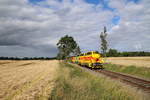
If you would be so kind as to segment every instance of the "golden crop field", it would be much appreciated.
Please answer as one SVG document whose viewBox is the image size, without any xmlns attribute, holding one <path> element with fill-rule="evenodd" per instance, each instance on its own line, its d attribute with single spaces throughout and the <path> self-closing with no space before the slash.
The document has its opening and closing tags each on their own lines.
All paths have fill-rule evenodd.
<svg viewBox="0 0 150 100">
<path fill-rule="evenodd" d="M 108 57 L 107 59 L 106 57 L 106 62 L 109 62 L 113 64 L 124 65 L 128 66 L 129 65 L 134 65 L 138 67 L 149 67 L 150 69 L 150 57 Z"/>
<path fill-rule="evenodd" d="M 36 61 L 32 60 L 26 61 L 9 61 L 11 60 L 3 61 L 1 59 L 0 64 L 0 100 L 36 100 L 41 99 L 43 100 L 48 99 L 49 96 L 53 88 L 55 79 L 56 79 L 56 71 L 58 67 L 58 61 L 55 60 L 51 61 Z"/>
</svg>

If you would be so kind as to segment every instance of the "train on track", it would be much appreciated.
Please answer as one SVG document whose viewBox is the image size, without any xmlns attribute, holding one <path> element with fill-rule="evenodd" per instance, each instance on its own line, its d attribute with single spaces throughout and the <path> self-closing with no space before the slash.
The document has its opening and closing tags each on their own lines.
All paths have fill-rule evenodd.
<svg viewBox="0 0 150 100">
<path fill-rule="evenodd" d="M 93 69 L 103 69 L 104 67 L 103 68 L 104 60 L 102 58 L 101 54 L 97 51 L 92 51 L 84 53 L 83 53 L 78 56 L 67 57 L 69 58 L 65 59 L 69 62 L 77 64 L 82 66 L 86 66 Z"/>
</svg>

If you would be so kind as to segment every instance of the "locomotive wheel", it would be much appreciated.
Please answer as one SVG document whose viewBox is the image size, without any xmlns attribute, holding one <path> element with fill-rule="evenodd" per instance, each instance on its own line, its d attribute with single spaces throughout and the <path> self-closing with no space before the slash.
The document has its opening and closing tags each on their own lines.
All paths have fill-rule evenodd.
<svg viewBox="0 0 150 100">
<path fill-rule="evenodd" d="M 91 63 L 91 68 L 94 69 L 93 63 L 92 65 Z"/>
<path fill-rule="evenodd" d="M 91 67 L 89 62 L 88 67 Z"/>
<path fill-rule="evenodd" d="M 81 66 L 81 63 L 77 64 Z"/>
<path fill-rule="evenodd" d="M 89 68 L 93 69 L 94 67 L 95 66 L 91 66 L 93 65 L 89 63 L 88 66 Z"/>
</svg>

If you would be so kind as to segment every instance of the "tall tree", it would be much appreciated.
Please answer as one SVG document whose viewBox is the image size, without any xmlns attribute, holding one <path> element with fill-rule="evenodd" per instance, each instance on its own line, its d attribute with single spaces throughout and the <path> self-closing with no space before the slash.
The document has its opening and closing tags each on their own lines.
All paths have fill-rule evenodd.
<svg viewBox="0 0 150 100">
<path fill-rule="evenodd" d="M 75 48 L 77 47 L 77 43 L 76 42 L 73 38 L 73 37 L 66 35 L 63 37 L 61 37 L 57 44 L 57 45 L 59 52 L 57 56 L 58 59 L 64 59 L 70 55 L 70 53 L 73 53 Z"/>
<path fill-rule="evenodd" d="M 107 31 L 106 27 L 104 27 L 104 31 L 103 32 L 102 31 L 100 35 L 101 43 L 101 47 L 102 53 L 105 57 L 106 55 L 107 47 L 107 45 L 108 47 L 106 38 L 107 36 Z"/>
<path fill-rule="evenodd" d="M 74 56 L 77 56 L 81 54 L 80 47 L 78 45 L 74 50 Z"/>
</svg>

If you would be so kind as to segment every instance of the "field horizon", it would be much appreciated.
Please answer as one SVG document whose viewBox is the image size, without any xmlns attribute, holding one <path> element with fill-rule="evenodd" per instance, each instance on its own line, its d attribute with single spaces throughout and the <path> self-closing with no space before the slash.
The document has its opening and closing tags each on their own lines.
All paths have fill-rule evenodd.
<svg viewBox="0 0 150 100">
<path fill-rule="evenodd" d="M 105 62 L 113 64 L 121 65 L 128 66 L 133 66 L 131 65 L 138 67 L 145 67 L 150 68 L 150 57 L 144 57 L 139 56 L 135 57 L 107 57 L 105 58 Z"/>
</svg>

